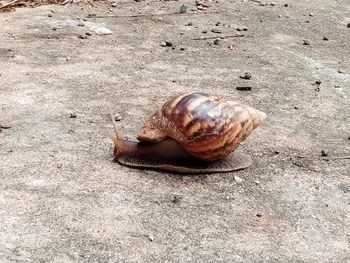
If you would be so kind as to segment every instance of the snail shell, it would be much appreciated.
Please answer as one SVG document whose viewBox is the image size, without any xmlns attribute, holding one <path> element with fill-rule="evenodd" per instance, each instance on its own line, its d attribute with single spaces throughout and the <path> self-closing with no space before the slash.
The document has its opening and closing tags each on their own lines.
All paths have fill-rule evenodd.
<svg viewBox="0 0 350 263">
<path fill-rule="evenodd" d="M 140 130 L 136 141 L 121 139 L 118 133 L 115 121 L 111 112 L 111 118 L 115 133 L 115 137 L 107 135 L 115 143 L 114 155 L 117 162 L 130 167 L 160 169 L 181 173 L 202 173 L 227 172 L 247 168 L 253 163 L 249 155 L 238 152 L 231 154 L 248 135 L 266 118 L 266 114 L 251 107 L 232 101 L 223 101 L 214 96 L 201 93 L 186 93 L 171 98 L 160 107 L 143 126 Z"/>
<path fill-rule="evenodd" d="M 153 115 L 144 125 L 141 129 L 137 137 L 138 140 L 143 141 L 159 142 L 169 137 L 180 143 L 188 153 L 202 160 L 210 161 L 223 159 L 236 149 L 241 142 L 247 138 L 252 131 L 266 118 L 266 114 L 251 107 L 232 101 L 225 101 L 221 100 L 216 97 L 201 93 L 186 93 L 174 97 L 169 100 L 153 114 Z"/>
</svg>

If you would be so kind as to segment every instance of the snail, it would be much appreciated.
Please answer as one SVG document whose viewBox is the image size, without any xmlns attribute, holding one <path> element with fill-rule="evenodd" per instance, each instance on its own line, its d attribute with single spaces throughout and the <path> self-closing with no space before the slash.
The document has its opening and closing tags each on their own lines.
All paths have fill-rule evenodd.
<svg viewBox="0 0 350 263">
<path fill-rule="evenodd" d="M 111 118 L 114 130 L 116 136 L 106 135 L 114 142 L 114 161 L 126 166 L 140 168 L 157 169 L 180 173 L 203 173 L 226 172 L 248 168 L 253 162 L 249 155 L 239 152 L 233 152 L 248 135 L 266 118 L 266 114 L 253 108 L 234 101 L 225 101 L 203 93 L 185 93 L 171 98 L 167 101 L 148 119 L 140 130 L 137 136 L 138 141 L 122 139 L 119 135 L 114 117 L 111 112 Z"/>
</svg>

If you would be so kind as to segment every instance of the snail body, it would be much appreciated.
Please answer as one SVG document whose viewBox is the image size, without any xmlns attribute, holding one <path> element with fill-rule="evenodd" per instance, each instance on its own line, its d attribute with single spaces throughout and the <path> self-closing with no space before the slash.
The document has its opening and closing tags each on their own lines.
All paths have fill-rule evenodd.
<svg viewBox="0 0 350 263">
<path fill-rule="evenodd" d="M 266 117 L 266 114 L 251 107 L 232 101 L 221 100 L 216 97 L 201 93 L 186 93 L 171 98 L 166 102 L 148 119 L 140 130 L 137 137 L 138 141 L 133 141 L 120 139 L 113 116 L 111 115 L 116 137 L 110 137 L 115 144 L 114 155 L 116 161 L 127 166 L 160 169 L 183 173 L 197 173 L 226 172 L 245 168 L 250 166 L 252 162 L 250 156 L 242 153 L 232 153 Z"/>
</svg>

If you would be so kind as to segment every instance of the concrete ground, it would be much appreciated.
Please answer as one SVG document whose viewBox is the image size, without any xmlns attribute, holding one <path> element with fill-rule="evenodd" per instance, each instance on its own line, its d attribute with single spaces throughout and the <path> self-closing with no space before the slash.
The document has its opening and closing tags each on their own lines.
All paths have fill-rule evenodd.
<svg viewBox="0 0 350 263">
<path fill-rule="evenodd" d="M 0 125 L 12 127 L 0 133 L 0 262 L 346 262 L 350 262 L 350 160 L 337 158 L 350 156 L 350 40 L 350 4 L 348 0 L 283 1 L 275 0 L 273 5 L 264 1 L 213 1 L 205 11 L 194 12 L 194 1 L 148 1 L 136 2 L 129 0 L 115 4 L 48 6 L 0 14 Z M 233 173 L 191 176 L 185 176 L 156 171 L 143 171 L 124 167 L 112 162 L 112 143 L 101 134 L 112 129 L 108 114 L 108 104 L 123 117 L 118 125 L 125 136 L 133 138 L 145 119 L 168 97 L 184 91 L 202 91 L 248 104 L 266 112 L 268 117 L 263 125 L 253 132 L 240 148 L 252 156 L 254 164 L 248 169 Z M 242 37 L 223 38 L 214 46 L 214 39 L 194 40 L 200 38 L 231 36 L 244 33 Z M 102 26 L 114 32 L 109 35 L 97 35 L 94 30 Z M 186 14 L 174 14 L 183 2 L 189 6 Z M 239 75 L 247 70 L 253 74 L 250 80 L 239 79 Z M 251 86 L 252 91 L 238 91 L 236 86 Z M 171 41 L 174 48 L 161 46 L 162 41 Z M 322 159 L 321 150 L 328 152 L 328 156 Z M 145 14 L 166 14 L 170 15 L 141 16 Z M 214 27 L 223 33 L 212 33 Z M 88 18 L 89 13 L 98 16 Z"/>
</svg>

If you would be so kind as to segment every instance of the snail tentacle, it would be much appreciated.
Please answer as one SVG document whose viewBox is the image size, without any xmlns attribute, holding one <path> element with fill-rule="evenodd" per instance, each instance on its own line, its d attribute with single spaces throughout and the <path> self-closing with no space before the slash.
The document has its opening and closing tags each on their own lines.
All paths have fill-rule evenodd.
<svg viewBox="0 0 350 263">
<path fill-rule="evenodd" d="M 133 152 L 137 152 L 137 150 L 136 143 L 132 144 L 127 143 L 127 141 L 121 139 L 121 138 L 118 131 L 117 125 L 112 112 L 111 108 L 109 106 L 110 115 L 110 119 L 111 119 L 115 137 L 109 134 L 105 134 L 106 137 L 110 138 L 113 142 L 115 146 L 114 150 L 114 154 L 115 158 L 118 158 L 120 156 L 127 155 Z"/>
</svg>

